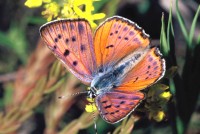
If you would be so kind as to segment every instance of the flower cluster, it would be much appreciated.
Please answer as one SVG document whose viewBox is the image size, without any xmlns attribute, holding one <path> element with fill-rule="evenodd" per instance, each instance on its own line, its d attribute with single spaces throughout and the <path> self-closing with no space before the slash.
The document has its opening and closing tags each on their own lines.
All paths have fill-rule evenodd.
<svg viewBox="0 0 200 134">
<path fill-rule="evenodd" d="M 67 18 L 84 18 L 89 21 L 89 22 L 93 29 L 94 28 L 98 25 L 95 22 L 95 20 L 97 20 L 101 19 L 105 17 L 105 14 L 103 13 L 97 13 L 93 14 L 95 8 L 94 8 L 93 4 L 94 0 L 82 0 L 84 1 L 78 0 L 66 0 L 68 1 L 60 0 L 55 1 L 51 0 L 27 0 L 24 5 L 30 8 L 34 8 L 38 7 L 43 6 L 45 10 L 43 12 L 42 10 L 42 15 L 48 20 L 46 21 L 51 21 L 52 19 Z"/>
<path fill-rule="evenodd" d="M 163 120 L 165 116 L 164 109 L 167 103 L 170 99 L 172 96 L 172 95 L 169 90 L 168 92 L 169 86 L 162 84 L 159 83 L 154 85 L 149 88 L 145 102 L 145 108 L 148 114 L 148 117 L 151 119 L 153 119 L 159 122 Z"/>
</svg>

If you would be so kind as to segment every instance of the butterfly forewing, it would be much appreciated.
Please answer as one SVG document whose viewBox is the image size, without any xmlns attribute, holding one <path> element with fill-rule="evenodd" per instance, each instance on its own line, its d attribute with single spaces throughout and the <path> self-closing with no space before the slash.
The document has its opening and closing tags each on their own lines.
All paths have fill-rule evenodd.
<svg viewBox="0 0 200 134">
<path fill-rule="evenodd" d="M 106 121 L 110 123 L 115 123 L 121 120 L 130 114 L 138 105 L 144 98 L 144 94 L 141 92 L 121 92 L 114 90 L 112 92 L 108 92 L 97 96 L 96 101 L 98 107 L 100 112 L 101 117 Z"/>
<path fill-rule="evenodd" d="M 96 68 L 96 64 L 93 45 L 92 34 L 91 28 L 89 24 L 86 20 L 80 19 L 75 19 L 73 20 L 59 20 L 48 23 L 44 25 L 40 28 L 41 37 L 43 38 L 47 45 L 58 58 L 58 59 L 62 61 L 67 68 L 78 78 L 84 83 L 89 84 L 92 80 L 92 74 Z"/>
<path fill-rule="evenodd" d="M 94 38 L 94 47 L 96 58 L 97 66 L 100 67 L 112 66 L 113 65 L 124 57 L 126 56 L 135 50 L 139 48 L 145 48 L 149 46 L 149 40 L 148 35 L 144 33 L 142 29 L 136 24 L 135 23 L 123 18 L 116 16 L 106 20 L 103 24 L 101 24 L 97 30 L 96 30 Z"/>
</svg>

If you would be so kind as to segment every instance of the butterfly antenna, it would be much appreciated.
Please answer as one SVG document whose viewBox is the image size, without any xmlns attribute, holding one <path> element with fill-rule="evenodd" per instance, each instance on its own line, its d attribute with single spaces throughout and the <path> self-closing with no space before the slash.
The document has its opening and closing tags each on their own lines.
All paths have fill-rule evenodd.
<svg viewBox="0 0 200 134">
<path fill-rule="evenodd" d="M 89 92 L 86 91 L 82 91 L 84 92 L 79 92 L 72 94 L 64 96 L 60 96 L 57 98 L 61 99 L 74 96 L 81 94 L 87 94 Z"/>
<path fill-rule="evenodd" d="M 92 111 L 93 115 L 94 127 L 95 133 L 98 134 L 97 131 L 96 118 L 94 108 L 92 104 Z"/>
</svg>

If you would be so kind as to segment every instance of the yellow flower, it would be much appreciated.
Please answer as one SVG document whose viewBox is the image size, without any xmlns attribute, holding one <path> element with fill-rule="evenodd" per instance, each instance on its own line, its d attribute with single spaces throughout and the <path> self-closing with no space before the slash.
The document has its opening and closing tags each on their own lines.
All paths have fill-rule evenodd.
<svg viewBox="0 0 200 134">
<path fill-rule="evenodd" d="M 52 1 L 50 0 L 28 0 L 24 3 L 25 5 L 26 6 L 30 8 L 33 8 L 40 7 L 44 1 L 44 3 L 48 3 Z"/>
<path fill-rule="evenodd" d="M 47 18 L 47 21 L 50 21 L 54 18 L 58 17 L 58 15 L 60 11 L 60 7 L 56 2 L 52 2 L 48 4 L 47 4 L 44 6 L 46 10 L 42 12 L 42 15 L 46 16 L 44 17 Z"/>
<path fill-rule="evenodd" d="M 168 100 L 171 98 L 172 94 L 168 91 L 161 93 L 160 96 L 162 98 Z"/>
<path fill-rule="evenodd" d="M 25 6 L 29 7 L 30 8 L 40 7 L 42 4 L 42 0 L 28 0 L 25 2 Z"/>
<path fill-rule="evenodd" d="M 105 14 L 103 13 L 92 14 L 92 11 L 94 11 L 93 0 L 84 0 L 82 1 L 78 0 L 74 0 L 73 7 L 74 11 L 79 17 L 84 18 L 89 21 L 90 24 L 92 28 L 95 28 L 97 26 L 95 22 L 93 21 L 104 18 L 105 16 Z M 82 11 L 79 7 L 81 6 L 85 6 L 85 11 Z"/>
<path fill-rule="evenodd" d="M 158 122 L 162 121 L 164 119 L 165 115 L 166 114 L 162 111 L 159 111 L 153 118 Z"/>
<path fill-rule="evenodd" d="M 97 111 L 97 107 L 96 107 L 95 103 L 89 103 L 88 106 L 87 104 L 85 108 L 86 112 L 92 112 Z"/>
<path fill-rule="evenodd" d="M 63 18 L 78 18 L 78 17 L 75 13 L 71 7 L 73 6 L 68 3 L 66 5 L 65 3 L 61 11 L 61 14 Z"/>
</svg>

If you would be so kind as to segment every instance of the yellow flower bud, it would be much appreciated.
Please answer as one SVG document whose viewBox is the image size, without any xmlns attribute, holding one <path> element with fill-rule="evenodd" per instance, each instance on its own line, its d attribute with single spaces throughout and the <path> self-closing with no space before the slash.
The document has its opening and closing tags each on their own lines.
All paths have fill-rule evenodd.
<svg viewBox="0 0 200 134">
<path fill-rule="evenodd" d="M 95 103 L 89 103 L 88 106 L 87 104 L 85 108 L 86 112 L 92 112 L 97 111 L 97 107 L 96 107 Z"/>
<path fill-rule="evenodd" d="M 160 94 L 160 97 L 164 99 L 169 100 L 171 98 L 172 94 L 168 91 L 166 92 L 164 92 Z"/>
<path fill-rule="evenodd" d="M 153 118 L 157 121 L 159 122 L 163 120 L 165 116 L 165 113 L 163 111 L 159 111 L 157 114 L 157 116 L 156 114 Z"/>
<path fill-rule="evenodd" d="M 42 0 L 28 0 L 25 2 L 25 6 L 30 7 L 28 8 L 33 8 L 40 7 L 42 4 Z"/>
</svg>

